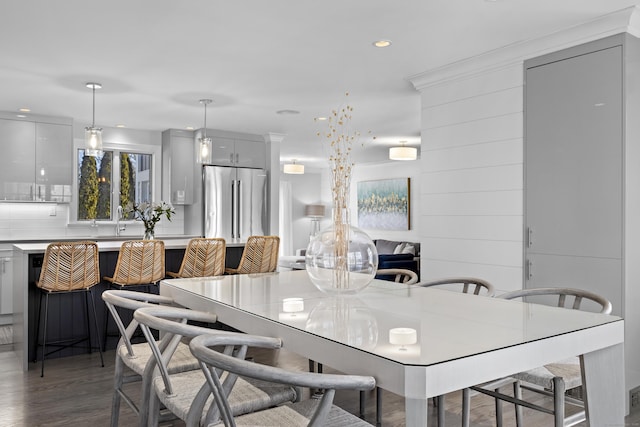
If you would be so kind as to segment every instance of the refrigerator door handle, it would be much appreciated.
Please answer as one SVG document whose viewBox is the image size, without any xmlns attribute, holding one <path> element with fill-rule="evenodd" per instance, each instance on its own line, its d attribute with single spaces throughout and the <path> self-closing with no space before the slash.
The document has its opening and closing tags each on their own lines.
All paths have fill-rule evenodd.
<svg viewBox="0 0 640 427">
<path fill-rule="evenodd" d="M 231 186 L 232 184 L 231 195 L 231 235 L 234 240 L 236 238 L 236 234 L 235 234 L 237 218 L 236 199 L 236 181 L 232 179 Z"/>
<path fill-rule="evenodd" d="M 241 180 L 237 180 L 237 215 L 238 215 L 236 223 L 237 226 L 236 233 L 238 239 L 242 239 L 242 222 L 240 216 L 243 211 L 242 200 L 242 189 Z"/>
</svg>

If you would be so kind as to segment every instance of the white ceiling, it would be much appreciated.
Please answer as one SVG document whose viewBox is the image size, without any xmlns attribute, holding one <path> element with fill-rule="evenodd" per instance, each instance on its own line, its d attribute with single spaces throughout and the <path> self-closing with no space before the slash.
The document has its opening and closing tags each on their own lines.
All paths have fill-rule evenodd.
<svg viewBox="0 0 640 427">
<path fill-rule="evenodd" d="M 364 162 L 385 160 L 388 147 L 404 139 L 417 146 L 420 140 L 420 98 L 407 77 L 497 48 L 557 31 L 636 4 L 639 0 L 325 0 L 321 1 L 299 0 L 106 0 L 20 0 L 0 3 L 0 111 L 16 111 L 24 106 L 37 114 L 71 117 L 83 125 L 91 123 L 91 91 L 84 86 L 89 80 L 104 84 L 96 96 L 96 125 L 106 127 L 122 124 L 135 129 L 157 130 L 203 126 L 203 108 L 197 100 L 212 97 L 207 123 L 209 128 L 264 134 L 270 132 L 285 134 L 280 159 L 286 162 L 294 158 L 311 167 L 326 162 L 314 117 L 326 115 L 345 101 L 344 92 L 350 92 L 347 102 L 353 107 L 353 126 L 363 134 L 364 149 L 358 149 L 356 161 Z M 373 48 L 373 40 L 390 39 L 393 46 L 383 49 Z M 298 115 L 277 115 L 277 110 L 299 110 Z"/>
</svg>

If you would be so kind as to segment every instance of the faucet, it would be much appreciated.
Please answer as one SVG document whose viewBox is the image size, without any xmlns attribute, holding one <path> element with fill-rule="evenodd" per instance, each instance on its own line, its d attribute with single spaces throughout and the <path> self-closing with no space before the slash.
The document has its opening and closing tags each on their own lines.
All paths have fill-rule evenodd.
<svg viewBox="0 0 640 427">
<path fill-rule="evenodd" d="M 121 205 L 119 205 L 118 207 L 117 205 L 116 222 L 116 226 L 115 233 L 117 237 L 119 237 L 121 232 L 125 230 L 126 228 L 126 224 L 120 224 L 120 220 L 123 219 L 123 209 Z"/>
</svg>

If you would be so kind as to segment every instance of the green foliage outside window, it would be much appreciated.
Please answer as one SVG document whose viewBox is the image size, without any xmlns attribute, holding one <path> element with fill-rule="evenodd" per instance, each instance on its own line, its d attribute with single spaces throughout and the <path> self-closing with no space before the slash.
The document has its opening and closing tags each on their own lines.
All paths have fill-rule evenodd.
<svg viewBox="0 0 640 427">
<path fill-rule="evenodd" d="M 121 153 L 120 158 L 120 186 L 121 184 L 120 193 L 120 206 L 124 207 L 128 206 L 134 202 L 131 197 L 131 183 L 130 179 L 131 173 L 131 164 L 128 157 L 127 153 Z"/>
<path fill-rule="evenodd" d="M 112 163 L 112 152 L 105 151 L 100 164 L 100 169 L 98 173 L 98 193 L 97 216 L 98 219 L 111 219 L 111 185 Z"/>
<path fill-rule="evenodd" d="M 84 155 L 82 160 L 81 173 L 79 187 L 78 219 L 95 219 L 97 214 L 98 196 L 98 177 L 96 157 Z"/>
</svg>

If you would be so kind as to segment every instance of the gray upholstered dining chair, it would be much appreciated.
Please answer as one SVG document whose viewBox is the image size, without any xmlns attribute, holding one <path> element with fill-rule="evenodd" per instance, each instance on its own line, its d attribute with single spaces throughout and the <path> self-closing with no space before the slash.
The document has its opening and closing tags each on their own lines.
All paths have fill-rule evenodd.
<svg viewBox="0 0 640 427">
<path fill-rule="evenodd" d="M 275 349 L 282 348 L 281 339 L 240 334 L 216 335 L 207 334 L 194 338 L 190 343 L 191 352 L 201 361 L 201 366 L 207 380 L 207 384 L 219 408 L 222 421 L 226 427 L 233 427 L 237 425 L 318 426 L 371 426 L 368 423 L 334 405 L 333 400 L 336 390 L 349 389 L 372 390 L 375 386 L 375 378 L 368 376 L 340 375 L 289 371 L 276 367 L 264 365 L 243 360 L 248 347 Z M 319 388 L 324 390 L 321 398 L 313 398 L 271 408 L 241 416 L 235 417 L 228 397 L 239 375 L 261 381 L 275 382 L 300 387 Z M 200 414 L 196 412 L 187 420 L 187 427 L 199 426 Z M 206 422 L 210 421 L 209 414 L 206 414 Z M 225 351 L 219 351 L 222 346 Z"/>
<path fill-rule="evenodd" d="M 169 370 L 167 362 L 171 361 L 175 346 L 160 347 L 152 337 L 152 329 L 160 331 L 164 339 L 190 339 L 201 334 L 218 335 L 226 335 L 232 333 L 189 324 L 186 321 L 201 321 L 203 312 L 175 307 L 157 306 L 142 308 L 135 311 L 134 318 L 140 324 L 154 356 L 154 361 L 146 366 L 145 373 L 153 373 L 150 397 L 148 426 L 158 426 L 161 404 L 176 417 L 184 421 L 189 417 L 196 417 L 194 425 L 198 425 L 201 415 L 208 414 L 211 420 L 219 419 L 219 408 L 212 402 L 211 393 L 202 370 L 190 371 L 172 374 Z M 264 381 L 257 381 L 250 378 L 238 378 L 228 398 L 234 415 L 249 413 L 296 400 L 298 393 L 291 387 Z"/>
<path fill-rule="evenodd" d="M 418 275 L 414 272 L 407 269 L 402 269 L 391 268 L 387 269 L 378 269 L 375 275 L 391 276 L 395 276 L 394 279 L 395 282 L 410 285 L 414 284 L 418 282 Z"/>
<path fill-rule="evenodd" d="M 565 395 L 565 391 L 581 386 L 582 382 L 580 357 L 574 357 L 531 370 L 513 375 L 512 380 L 514 387 L 514 396 L 504 395 L 494 388 L 481 385 L 470 388 L 475 391 L 492 396 L 496 399 L 496 416 L 498 425 L 502 424 L 502 413 L 499 401 L 503 400 L 514 404 L 516 411 L 516 424 L 520 427 L 522 418 L 522 406 L 554 415 L 554 427 L 572 426 L 586 419 L 583 402 L 577 399 Z M 500 296 L 503 299 L 521 299 L 527 302 L 537 302 L 539 298 L 543 298 L 542 302 L 549 304 L 555 301 L 554 305 L 564 308 L 571 309 L 594 311 L 605 314 L 610 314 L 612 310 L 612 305 L 607 299 L 597 294 L 580 289 L 564 288 L 534 288 L 511 292 Z M 521 387 L 553 398 L 553 410 L 527 401 L 522 400 Z M 463 426 L 468 426 L 469 418 L 469 393 L 467 389 L 463 395 L 463 421 L 467 419 Z M 583 408 L 583 409 L 565 418 L 565 403 L 569 403 Z"/>
<path fill-rule="evenodd" d="M 119 422 L 120 405 L 122 400 L 138 415 L 141 425 L 146 426 L 148 414 L 150 386 L 150 375 L 143 375 L 149 361 L 153 356 L 149 345 L 145 342 L 133 344 L 131 338 L 138 328 L 138 322 L 133 318 L 126 327 L 118 309 L 124 309 L 132 312 L 140 308 L 157 306 L 158 304 L 169 305 L 173 304 L 173 299 L 166 297 L 148 293 L 122 290 L 108 290 L 103 292 L 102 297 L 117 326 L 120 333 L 120 339 L 116 347 L 116 355 L 114 373 L 114 392 L 112 400 L 111 426 L 116 427 Z M 168 367 L 169 373 L 175 373 L 199 369 L 199 365 L 186 344 L 179 342 Z M 141 381 L 140 402 L 136 405 L 134 398 L 126 393 L 123 384 Z M 216 322 L 216 315 L 207 313 L 202 316 L 204 322 Z M 165 340 L 157 346 L 163 349 L 169 344 L 169 340 Z"/>
</svg>

